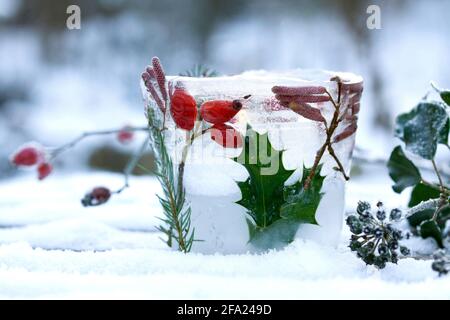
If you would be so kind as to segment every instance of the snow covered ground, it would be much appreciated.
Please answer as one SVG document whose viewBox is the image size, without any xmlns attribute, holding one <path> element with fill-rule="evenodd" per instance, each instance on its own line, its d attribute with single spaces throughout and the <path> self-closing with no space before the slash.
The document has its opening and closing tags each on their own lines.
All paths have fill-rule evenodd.
<svg viewBox="0 0 450 320">
<path fill-rule="evenodd" d="M 168 250 L 154 229 L 160 209 L 154 194 L 160 187 L 152 177 L 133 178 L 131 188 L 121 195 L 114 197 L 106 206 L 84 209 L 78 201 L 85 191 L 96 185 L 106 185 L 112 188 L 121 186 L 121 175 L 90 173 L 67 175 L 57 173 L 41 184 L 27 176 L 1 183 L 0 212 L 0 267 L 0 298 L 63 298 L 214 299 L 218 298 L 245 299 L 366 299 L 415 299 L 450 299 L 450 277 L 439 278 L 431 270 L 429 261 L 403 260 L 380 271 L 367 267 L 346 248 L 348 233 L 344 231 L 339 248 L 323 247 L 311 242 L 297 241 L 283 251 L 275 251 L 259 255 L 219 255 L 183 254 Z M 405 196 L 397 197 L 390 190 L 386 174 L 382 172 L 349 182 L 347 204 L 349 211 L 359 199 L 383 200 L 394 205 L 406 201 Z M 372 186 L 367 188 L 367 180 L 372 181 Z"/>
</svg>

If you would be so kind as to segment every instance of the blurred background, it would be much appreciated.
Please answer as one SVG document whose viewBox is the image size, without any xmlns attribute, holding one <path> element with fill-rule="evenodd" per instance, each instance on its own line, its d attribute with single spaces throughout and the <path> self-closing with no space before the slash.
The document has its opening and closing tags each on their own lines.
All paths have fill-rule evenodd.
<svg viewBox="0 0 450 320">
<path fill-rule="evenodd" d="M 337 0 L 302 1 L 298 0 L 126 0 L 57 0 L 0 0 L 0 146 L 0 180 L 20 174 L 8 164 L 8 155 L 20 144 L 32 140 L 51 146 L 57 146 L 75 137 L 83 131 L 115 128 L 128 124 L 139 126 L 145 124 L 139 81 L 141 72 L 155 54 L 161 58 L 168 74 L 177 74 L 199 63 L 209 66 L 222 74 L 231 74 L 253 69 L 320 68 L 358 73 L 365 77 L 365 87 L 357 145 L 362 149 L 386 158 L 396 141 L 392 137 L 392 128 L 395 115 L 412 107 L 429 90 L 429 83 L 432 79 L 443 87 L 450 87 L 449 41 L 450 21 L 450 0 L 399 0 L 395 1 Z M 123 147 L 110 136 L 88 140 L 58 160 L 59 170 L 90 170 L 98 168 L 116 171 L 121 169 L 129 154 L 140 142 Z M 381 7 L 381 30 L 369 30 L 366 25 L 367 9 L 371 3 Z M 71 3 L 81 7 L 81 30 L 68 30 L 66 9 Z"/>
</svg>

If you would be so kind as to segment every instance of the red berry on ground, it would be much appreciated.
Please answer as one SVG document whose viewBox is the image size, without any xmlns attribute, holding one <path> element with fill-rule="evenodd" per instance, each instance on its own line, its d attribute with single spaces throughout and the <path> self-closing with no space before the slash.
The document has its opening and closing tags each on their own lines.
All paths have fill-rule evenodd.
<svg viewBox="0 0 450 320">
<path fill-rule="evenodd" d="M 127 144 L 131 142 L 132 141 L 134 137 L 134 132 L 129 128 L 131 127 L 127 126 L 123 128 L 122 128 L 120 132 L 117 134 L 117 138 L 119 142 L 123 144 Z"/>
<path fill-rule="evenodd" d="M 242 103 L 238 100 L 214 100 L 203 103 L 200 110 L 202 119 L 213 124 L 218 124 L 227 122 L 235 116 L 242 108 Z"/>
<path fill-rule="evenodd" d="M 38 173 L 38 179 L 41 180 L 45 179 L 46 177 L 50 175 L 53 169 L 53 167 L 50 163 L 46 163 L 44 162 L 39 165 L 37 169 Z"/>
<path fill-rule="evenodd" d="M 182 129 L 190 131 L 194 128 L 195 123 L 197 116 L 197 105 L 195 100 L 185 89 L 181 88 L 175 88 L 171 100 L 171 106 L 170 111 L 173 119 L 178 127 Z"/>
<path fill-rule="evenodd" d="M 211 135 L 211 139 L 220 145 L 226 148 L 238 148 L 242 147 L 243 142 L 241 134 L 237 130 L 231 126 L 224 124 L 217 124 L 210 128 Z"/>
<path fill-rule="evenodd" d="M 38 147 L 30 146 L 29 147 L 25 147 L 19 148 L 19 150 L 12 156 L 11 161 L 14 165 L 19 166 L 33 166 L 39 163 L 43 158 L 43 154 L 42 150 L 39 150 Z"/>
<path fill-rule="evenodd" d="M 111 196 L 111 192 L 108 188 L 104 187 L 95 187 L 91 192 L 87 193 L 83 199 L 81 201 L 84 207 L 92 206 L 96 206 L 101 205 L 105 203 L 109 200 Z"/>
</svg>

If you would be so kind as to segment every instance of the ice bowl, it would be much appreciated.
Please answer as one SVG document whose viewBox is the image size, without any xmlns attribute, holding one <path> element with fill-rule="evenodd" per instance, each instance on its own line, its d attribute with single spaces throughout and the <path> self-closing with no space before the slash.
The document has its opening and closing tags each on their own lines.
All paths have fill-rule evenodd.
<svg viewBox="0 0 450 320">
<path fill-rule="evenodd" d="M 199 133 L 186 150 L 187 131 L 178 127 L 171 115 L 170 103 L 165 115 L 165 144 L 174 165 L 174 172 L 180 175 L 179 164 L 184 161 L 181 180 L 186 194 L 186 205 L 191 208 L 191 225 L 195 232 L 195 240 L 191 251 L 205 253 L 240 253 L 282 248 L 297 238 L 308 239 L 327 245 L 337 245 L 342 227 L 345 202 L 345 184 L 349 174 L 363 86 L 363 79 L 355 74 L 318 70 L 293 70 L 288 72 L 278 73 L 263 71 L 250 71 L 239 75 L 202 78 L 175 76 L 166 78 L 170 97 L 177 88 L 191 95 L 197 103 L 198 112 L 196 129 Z M 239 101 L 239 112 L 224 124 L 214 124 L 202 119 L 204 104 L 213 101 Z M 219 143 L 213 128 L 225 125 L 238 135 L 241 143 L 232 147 Z M 144 97 L 148 108 L 158 108 L 152 96 L 142 84 Z"/>
</svg>

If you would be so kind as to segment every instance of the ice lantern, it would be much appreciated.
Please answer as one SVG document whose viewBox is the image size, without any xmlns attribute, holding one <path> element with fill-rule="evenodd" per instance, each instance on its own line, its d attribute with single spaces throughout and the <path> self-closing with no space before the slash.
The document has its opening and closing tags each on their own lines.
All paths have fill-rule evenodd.
<svg viewBox="0 0 450 320">
<path fill-rule="evenodd" d="M 362 77 L 349 73 L 309 70 L 295 70 L 287 73 L 249 72 L 234 76 L 206 78 L 181 77 L 167 77 L 167 88 L 173 93 L 174 88 L 180 88 L 195 98 L 199 116 L 202 103 L 210 101 L 240 101 L 242 109 L 226 124 L 238 131 L 243 142 L 238 148 L 231 147 L 225 148 L 211 138 L 211 124 L 203 120 L 196 128 L 200 134 L 193 141 L 185 155 L 185 162 L 182 179 L 186 194 L 186 200 L 192 211 L 191 222 L 197 241 L 193 243 L 192 251 L 206 253 L 235 253 L 250 252 L 283 247 L 296 238 L 310 239 L 326 245 L 337 245 L 342 227 L 345 202 L 345 184 L 350 168 L 361 95 L 363 90 Z M 250 131 L 260 138 L 267 137 L 265 147 L 260 148 L 258 142 L 253 150 L 257 153 L 273 149 L 278 153 L 281 163 L 274 163 L 275 171 L 261 175 L 257 165 L 251 166 L 235 160 L 244 154 L 244 148 L 253 149 L 248 143 Z M 178 127 L 172 118 L 169 105 L 166 114 L 164 136 L 166 147 L 176 168 L 186 150 L 186 131 Z M 148 108 L 157 108 L 156 103 L 146 87 L 142 85 Z M 257 155 L 252 159 L 263 160 Z"/>
</svg>

